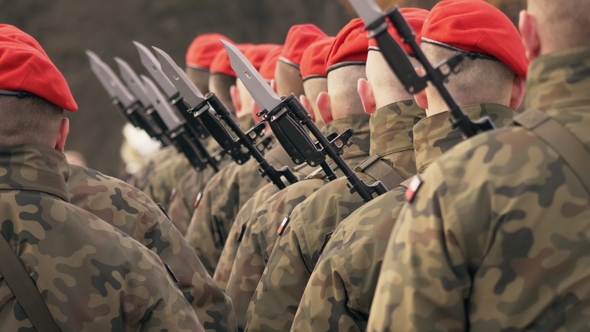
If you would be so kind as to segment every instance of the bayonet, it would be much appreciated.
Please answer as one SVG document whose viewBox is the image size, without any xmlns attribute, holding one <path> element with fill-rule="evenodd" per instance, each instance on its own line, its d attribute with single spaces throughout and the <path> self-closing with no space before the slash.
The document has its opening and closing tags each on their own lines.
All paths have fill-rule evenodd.
<svg viewBox="0 0 590 332">
<path fill-rule="evenodd" d="M 142 104 L 144 107 L 148 107 L 152 104 L 149 98 L 148 98 L 146 90 L 141 81 L 135 72 L 130 66 L 127 62 L 118 57 L 114 57 L 114 58 L 118 65 L 121 77 L 127 86 Z"/>
<path fill-rule="evenodd" d="M 459 128 L 466 137 L 471 137 L 481 132 L 494 129 L 493 123 L 487 116 L 472 122 L 452 97 L 444 84 L 450 75 L 456 72 L 458 66 L 465 56 L 459 52 L 435 67 L 430 63 L 416 41 L 416 35 L 405 19 L 397 6 L 395 6 L 383 15 L 373 0 L 348 0 L 363 20 L 369 33 L 369 38 L 375 38 L 384 57 L 393 71 L 404 85 L 407 91 L 412 94 L 416 94 L 426 88 L 429 80 L 435 87 L 449 108 L 451 124 L 453 128 Z M 410 46 L 416 58 L 424 68 L 425 76 L 418 75 L 404 50 L 387 31 L 388 24 L 388 18 L 404 43 Z"/>
<path fill-rule="evenodd" d="M 107 92 L 112 99 L 116 98 L 117 96 L 115 92 L 113 87 L 111 86 L 109 78 L 106 75 L 102 66 L 102 60 L 93 52 L 89 50 L 85 50 L 89 60 L 92 72 L 94 73 L 103 87 Z"/>
<path fill-rule="evenodd" d="M 325 160 L 325 156 L 329 156 L 345 175 L 351 185 L 350 192 L 357 192 L 366 203 L 373 199 L 373 194 L 380 195 L 387 192 L 387 188 L 379 181 L 370 186 L 363 181 L 358 176 L 341 157 L 342 149 L 351 144 L 350 138 L 353 132 L 350 128 L 343 133 L 330 139 L 325 136 L 313 122 L 309 114 L 294 94 L 280 99 L 270 88 L 267 89 L 263 87 L 266 83 L 240 51 L 228 43 L 224 43 L 229 56 L 232 67 L 262 110 L 263 119 L 271 124 L 271 128 L 279 140 L 283 144 L 281 138 L 286 141 L 287 148 L 295 148 L 299 154 L 291 155 L 292 160 L 297 155 L 321 157 L 321 165 L 328 175 L 335 174 Z M 303 128 L 304 125 L 319 143 L 313 144 Z"/>
<path fill-rule="evenodd" d="M 146 89 L 147 96 L 149 96 L 150 102 L 162 120 L 167 130 L 173 130 L 184 124 L 177 116 L 174 110 L 170 106 L 160 91 L 156 86 L 150 79 L 143 75 L 140 75 Z"/>
</svg>

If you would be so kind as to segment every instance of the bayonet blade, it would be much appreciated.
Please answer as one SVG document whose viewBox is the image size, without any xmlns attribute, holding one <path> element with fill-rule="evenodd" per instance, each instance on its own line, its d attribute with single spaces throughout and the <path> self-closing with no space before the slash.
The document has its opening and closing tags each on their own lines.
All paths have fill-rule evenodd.
<svg viewBox="0 0 590 332">
<path fill-rule="evenodd" d="M 138 42 L 133 41 L 138 50 L 140 57 L 142 63 L 151 75 L 162 89 L 169 99 L 172 97 L 178 92 L 174 86 L 162 72 L 160 64 L 156 58 L 147 47 Z"/>
<path fill-rule="evenodd" d="M 131 91 L 140 102 L 146 107 L 151 105 L 151 100 L 148 98 L 146 90 L 141 81 L 135 72 L 130 66 L 127 62 L 118 57 L 114 57 L 114 58 L 118 65 L 120 72 L 121 77 Z"/>
<path fill-rule="evenodd" d="M 101 61 L 100 65 L 103 69 L 106 77 L 108 77 L 108 82 L 116 96 L 115 96 L 124 107 L 128 108 L 136 102 L 137 100 L 128 90 L 112 70 L 107 64 Z"/>
<path fill-rule="evenodd" d="M 86 50 L 86 53 L 89 58 L 91 69 L 103 87 L 107 92 L 112 99 L 117 97 L 112 86 L 111 87 L 109 79 L 104 71 L 102 64 L 102 60 L 93 52 L 89 50 Z"/>
<path fill-rule="evenodd" d="M 203 102 L 205 98 L 198 88 L 193 83 L 188 77 L 184 71 L 178 67 L 170 56 L 159 48 L 153 47 L 153 48 L 156 53 L 160 63 L 162 72 L 164 73 L 180 93 L 184 100 L 192 109 Z"/>
<path fill-rule="evenodd" d="M 161 118 L 162 120 L 169 130 L 173 130 L 177 128 L 183 124 L 174 112 L 174 111 L 170 106 L 166 99 L 151 80 L 145 76 L 141 74 L 141 78 L 143 81 L 149 97 L 154 108 Z"/>
<path fill-rule="evenodd" d="M 371 26 L 375 22 L 381 19 L 383 15 L 382 11 L 375 2 L 374 0 L 349 0 L 349 2 L 352 6 L 358 15 L 363 21 L 367 27 Z"/>
<path fill-rule="evenodd" d="M 259 73 L 245 56 L 241 52 L 237 47 L 225 41 L 221 41 L 228 53 L 232 67 L 240 79 L 244 84 L 260 108 L 264 110 L 270 111 L 279 106 L 282 102 L 278 95 L 273 91 L 267 82 L 263 79 Z"/>
</svg>

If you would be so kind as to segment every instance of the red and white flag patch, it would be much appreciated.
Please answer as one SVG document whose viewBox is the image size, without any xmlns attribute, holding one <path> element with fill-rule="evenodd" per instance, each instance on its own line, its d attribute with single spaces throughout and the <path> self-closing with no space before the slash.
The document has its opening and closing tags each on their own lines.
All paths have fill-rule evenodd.
<svg viewBox="0 0 590 332">
<path fill-rule="evenodd" d="M 409 185 L 405 193 L 405 195 L 406 201 L 412 203 L 418 191 L 421 187 L 423 183 L 423 182 L 419 175 L 415 175 L 417 176 L 414 176 Z"/>
</svg>

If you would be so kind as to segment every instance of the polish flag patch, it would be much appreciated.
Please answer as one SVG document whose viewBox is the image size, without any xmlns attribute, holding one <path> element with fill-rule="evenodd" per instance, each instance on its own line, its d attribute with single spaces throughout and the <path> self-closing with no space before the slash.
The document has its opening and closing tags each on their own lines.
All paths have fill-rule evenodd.
<svg viewBox="0 0 590 332">
<path fill-rule="evenodd" d="M 423 182 L 419 175 L 415 175 L 417 176 L 414 176 L 407 189 L 405 193 L 405 197 L 406 201 L 412 203 L 418 191 L 421 187 L 423 183 Z"/>
<path fill-rule="evenodd" d="M 175 186 L 171 192 L 171 193 L 169 197 L 169 202 L 172 202 L 175 197 L 177 192 L 177 188 Z"/>
<path fill-rule="evenodd" d="M 290 218 L 289 217 L 285 217 L 281 223 L 277 231 L 277 235 L 280 236 L 282 235 L 287 225 L 290 220 Z"/>
<path fill-rule="evenodd" d="M 198 206 L 202 197 L 202 192 L 199 192 L 194 203 L 194 208 L 196 209 Z"/>
</svg>

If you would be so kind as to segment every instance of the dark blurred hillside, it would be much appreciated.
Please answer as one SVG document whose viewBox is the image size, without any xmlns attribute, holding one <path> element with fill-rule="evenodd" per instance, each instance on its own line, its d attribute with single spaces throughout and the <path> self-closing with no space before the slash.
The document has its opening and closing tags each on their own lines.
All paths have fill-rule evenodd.
<svg viewBox="0 0 590 332">
<path fill-rule="evenodd" d="M 72 123 L 67 148 L 80 151 L 87 157 L 90 166 L 108 174 L 117 175 L 120 163 L 119 150 L 122 138 L 121 129 L 124 123 L 118 112 L 111 104 L 107 95 L 90 70 L 84 50 L 91 49 L 118 72 L 112 56 L 118 56 L 126 60 L 139 72 L 144 72 L 135 49 L 131 41 L 136 40 L 148 46 L 157 46 L 168 52 L 179 64 L 184 64 L 185 50 L 193 38 L 200 33 L 215 31 L 226 35 L 237 42 L 265 42 L 282 43 L 289 28 L 293 24 L 310 22 L 316 24 L 330 34 L 334 34 L 353 17 L 351 12 L 343 5 L 347 0 L 182 0 L 106 0 L 100 1 L 74 0 L 0 0 L 0 22 L 13 24 L 32 35 L 39 41 L 67 79 L 80 108 L 79 112 L 68 115 Z M 430 8 L 436 0 L 405 0 L 401 1 L 379 0 L 381 7 L 387 7 L 392 4 L 415 5 Z M 515 20 L 524 0 L 491 0 L 517 14 L 509 13 Z"/>
</svg>

